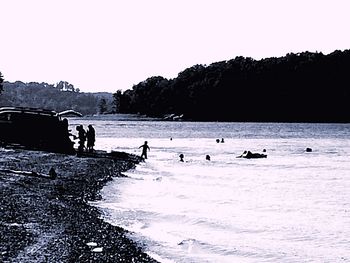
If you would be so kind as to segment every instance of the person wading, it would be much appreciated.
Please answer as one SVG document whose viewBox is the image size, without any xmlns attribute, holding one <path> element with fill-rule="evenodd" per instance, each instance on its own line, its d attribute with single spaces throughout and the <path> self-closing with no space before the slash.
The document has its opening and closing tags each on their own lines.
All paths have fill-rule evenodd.
<svg viewBox="0 0 350 263">
<path fill-rule="evenodd" d="M 147 150 L 151 151 L 150 150 L 150 146 L 149 148 L 148 143 L 149 142 L 145 141 L 144 144 L 139 147 L 140 148 L 142 148 L 142 151 L 141 158 L 147 159 Z"/>
</svg>

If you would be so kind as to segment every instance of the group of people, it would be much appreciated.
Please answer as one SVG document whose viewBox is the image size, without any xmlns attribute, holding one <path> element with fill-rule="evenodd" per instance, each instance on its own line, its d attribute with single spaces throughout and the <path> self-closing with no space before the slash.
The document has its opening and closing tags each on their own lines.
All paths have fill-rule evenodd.
<svg viewBox="0 0 350 263">
<path fill-rule="evenodd" d="M 91 123 L 88 127 L 87 131 L 84 130 L 83 125 L 80 125 L 76 126 L 76 129 L 78 133 L 78 134 L 77 138 L 75 135 L 75 139 L 79 139 L 78 144 L 79 144 L 78 148 L 78 152 L 80 153 L 84 152 L 85 148 L 88 152 L 92 152 L 94 151 L 95 139 L 95 130 L 92 126 Z M 85 143 L 87 141 L 86 145 L 85 147 Z"/>
<path fill-rule="evenodd" d="M 76 140 L 78 138 L 79 140 L 78 144 L 79 142 L 78 151 L 79 153 L 84 152 L 84 149 L 87 149 L 88 152 L 93 152 L 94 150 L 93 148 L 95 144 L 95 130 L 92 126 L 91 124 L 90 124 L 87 131 L 84 130 L 83 125 L 79 125 L 75 127 L 78 132 L 78 137 L 74 136 Z M 263 153 L 253 153 L 250 151 L 245 151 L 239 156 L 236 157 L 238 158 L 245 158 L 249 159 L 254 158 L 267 158 L 266 149 L 263 149 Z M 143 145 L 139 146 L 139 148 L 142 148 L 141 158 L 147 159 L 147 151 L 151 151 L 147 141 L 145 141 Z M 178 161 L 183 162 L 184 162 L 184 156 L 185 155 L 181 154 L 179 156 L 180 160 Z M 210 162 L 211 158 L 210 155 L 206 155 L 205 159 Z M 224 143 L 224 139 L 222 137 L 221 142 L 218 138 L 216 141 L 218 144 L 219 142 Z M 312 148 L 306 148 L 306 152 L 312 152 Z M 87 141 L 87 144 L 85 148 L 85 145 L 85 141 Z M 172 140 L 172 138 L 169 139 Z"/>
<path fill-rule="evenodd" d="M 267 158 L 266 149 L 264 149 L 263 148 L 262 153 L 253 153 L 250 151 L 245 150 L 241 155 L 236 157 L 237 158 L 255 159 L 258 158 Z M 146 140 L 145 143 L 138 148 L 142 148 L 142 151 L 141 158 L 147 159 L 147 151 L 151 150 L 150 149 Z M 180 162 L 184 162 L 184 154 L 181 153 L 179 156 L 180 159 L 179 160 Z M 312 148 L 307 148 L 306 147 L 305 152 L 311 152 L 313 151 Z M 206 155 L 205 159 L 208 161 L 212 160 L 211 159 L 210 155 Z M 220 142 L 223 143 L 224 141 L 223 137 Z M 220 141 L 221 140 L 217 139 L 216 142 L 219 143 Z M 169 139 L 172 140 L 172 138 Z"/>
<path fill-rule="evenodd" d="M 263 153 L 253 153 L 250 151 L 245 151 L 239 156 L 236 157 L 238 158 L 245 158 L 249 159 L 254 158 L 267 158 L 266 149 L 263 149 Z M 146 140 L 145 143 L 138 148 L 142 148 L 141 158 L 147 159 L 147 151 L 151 150 L 150 149 Z M 183 162 L 184 162 L 184 154 L 181 153 L 179 156 L 180 160 L 178 161 Z M 205 159 L 208 161 L 212 160 L 211 159 L 210 155 L 206 155 Z M 218 138 L 216 141 L 217 143 L 222 142 L 220 143 L 224 143 L 224 139 L 222 137 L 221 142 Z M 172 140 L 172 138 L 169 139 Z"/>
<path fill-rule="evenodd" d="M 184 162 L 184 154 L 181 153 L 179 156 L 180 160 L 178 161 L 183 162 Z M 212 160 L 211 159 L 210 155 L 206 155 L 205 159 L 208 161 Z"/>
<path fill-rule="evenodd" d="M 85 147 L 89 153 L 94 151 L 94 149 L 93 148 L 95 144 L 95 131 L 92 125 L 88 125 L 88 130 L 86 131 L 84 130 L 83 125 L 79 125 L 75 127 L 78 132 L 78 137 L 74 137 L 79 139 L 78 153 L 79 152 L 84 152 L 84 151 Z M 245 158 L 249 159 L 254 158 L 267 158 L 266 151 L 266 149 L 263 149 L 263 153 L 253 153 L 250 151 L 245 151 L 239 156 L 236 157 L 238 158 Z M 141 158 L 147 159 L 147 151 L 151 151 L 147 141 L 145 141 L 143 145 L 139 146 L 139 148 L 142 148 Z M 180 160 L 178 161 L 183 162 L 184 162 L 184 156 L 185 155 L 181 154 L 179 156 Z M 205 159 L 210 162 L 211 158 L 210 155 L 206 155 Z M 312 152 L 312 148 L 306 148 L 306 152 Z M 225 139 L 221 138 L 221 143 L 223 143 Z M 218 144 L 220 141 L 218 138 L 216 141 Z M 86 148 L 85 146 L 85 141 L 87 141 L 87 143 Z M 172 140 L 172 138 L 169 139 Z"/>
<path fill-rule="evenodd" d="M 147 151 L 150 151 L 150 146 L 149 148 L 148 143 L 146 140 L 143 145 L 139 146 L 139 148 L 142 148 L 141 158 L 147 159 Z M 184 162 L 184 156 L 185 155 L 181 154 L 179 156 L 181 162 Z M 206 155 L 206 160 L 210 161 L 210 155 Z M 169 139 L 172 140 L 172 138 Z"/>
</svg>

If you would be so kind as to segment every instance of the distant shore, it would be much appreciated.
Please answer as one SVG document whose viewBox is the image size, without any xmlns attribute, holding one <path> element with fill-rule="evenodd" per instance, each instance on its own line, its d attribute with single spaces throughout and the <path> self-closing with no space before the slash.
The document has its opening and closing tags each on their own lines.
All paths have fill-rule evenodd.
<svg viewBox="0 0 350 263">
<path fill-rule="evenodd" d="M 114 177 L 122 176 L 122 172 L 135 167 L 135 156 L 124 154 L 117 160 L 105 158 L 88 158 L 36 151 L 18 150 L 6 150 L 0 147 L 0 262 L 157 262 L 151 258 L 133 241 L 126 236 L 127 231 L 121 228 L 110 225 L 101 219 L 101 215 L 98 209 L 89 205 L 88 201 L 100 199 L 99 193 L 103 186 Z M 49 178 L 49 172 L 52 167 L 58 177 Z"/>
</svg>

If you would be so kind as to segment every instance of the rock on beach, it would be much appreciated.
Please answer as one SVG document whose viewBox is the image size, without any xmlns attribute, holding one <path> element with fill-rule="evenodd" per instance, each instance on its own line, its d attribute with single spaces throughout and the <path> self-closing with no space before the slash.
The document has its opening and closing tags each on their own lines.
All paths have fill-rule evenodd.
<svg viewBox="0 0 350 263">
<path fill-rule="evenodd" d="M 114 177 L 123 176 L 122 172 L 135 167 L 135 155 L 121 154 L 122 158 L 106 158 L 81 157 L 47 152 L 0 148 L 0 262 L 157 262 L 144 253 L 141 247 L 127 237 L 127 231 L 107 223 L 101 219 L 101 215 L 98 209 L 89 205 L 88 202 L 100 199 L 100 191 L 104 185 Z M 58 177 L 52 178 L 38 175 L 47 175 L 53 167 Z M 35 173 L 16 173 L 10 171 L 26 171 Z"/>
</svg>

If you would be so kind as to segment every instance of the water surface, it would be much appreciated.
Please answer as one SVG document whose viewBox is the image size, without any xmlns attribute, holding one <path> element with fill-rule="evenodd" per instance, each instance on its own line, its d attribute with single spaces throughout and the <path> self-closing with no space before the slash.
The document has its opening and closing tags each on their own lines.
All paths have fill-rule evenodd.
<svg viewBox="0 0 350 263">
<path fill-rule="evenodd" d="M 350 146 L 350 125 L 346 124 L 226 123 L 164 122 L 108 117 L 103 119 L 98 118 L 70 120 L 72 127 L 78 123 L 95 125 L 97 137 L 96 147 L 100 149 L 125 151 L 130 153 L 141 154 L 139 147 L 147 139 L 151 148 L 148 160 L 127 173 L 128 178 L 118 178 L 103 189 L 103 200 L 94 204 L 101 208 L 107 221 L 132 231 L 132 238 L 144 245 L 147 252 L 162 262 L 350 262 L 350 166 L 349 162 Z M 267 150 L 268 159 L 249 159 L 235 158 L 245 150 L 261 152 L 263 148 Z M 180 152 L 185 155 L 185 163 L 178 161 Z M 224 138 L 226 143 L 216 143 L 217 138 Z M 211 161 L 205 161 L 205 154 L 211 155 Z M 312 148 L 313 152 L 305 153 L 306 146 Z"/>
</svg>

